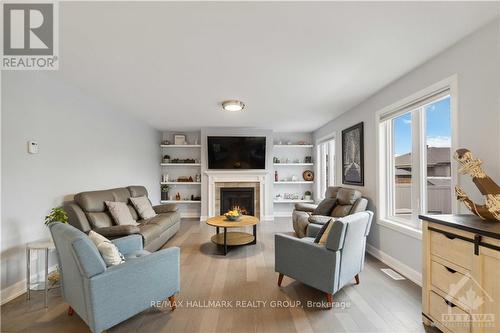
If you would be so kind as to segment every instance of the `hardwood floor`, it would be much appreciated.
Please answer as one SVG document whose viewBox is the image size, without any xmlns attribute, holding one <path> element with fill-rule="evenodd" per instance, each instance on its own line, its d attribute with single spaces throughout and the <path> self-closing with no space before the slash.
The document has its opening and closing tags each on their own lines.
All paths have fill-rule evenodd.
<svg viewBox="0 0 500 333">
<path fill-rule="evenodd" d="M 209 241 L 216 229 L 194 220 L 183 220 L 181 230 L 166 246 L 179 246 L 181 250 L 181 291 L 177 297 L 177 309 L 172 313 L 167 301 L 162 307 L 149 309 L 110 329 L 110 333 L 155 332 L 426 332 L 438 332 L 424 327 L 421 322 L 421 288 L 408 280 L 394 281 L 380 271 L 385 265 L 367 254 L 365 269 L 360 275 L 360 285 L 353 283 L 334 295 L 334 308 L 328 311 L 324 293 L 295 281 L 285 276 L 281 288 L 277 286 L 278 274 L 274 272 L 274 233 L 279 232 L 292 232 L 290 219 L 279 219 L 274 222 L 262 222 L 258 227 L 258 244 L 231 249 L 226 257 L 218 254 L 218 249 Z M 1 332 L 73 332 L 90 332 L 78 315 L 67 316 L 68 306 L 62 301 L 59 289 L 50 292 L 48 309 L 43 308 L 43 293 L 33 292 L 31 301 L 27 302 L 24 295 L 17 298 L 1 307 Z M 214 301 L 210 308 L 209 301 Z"/>
</svg>

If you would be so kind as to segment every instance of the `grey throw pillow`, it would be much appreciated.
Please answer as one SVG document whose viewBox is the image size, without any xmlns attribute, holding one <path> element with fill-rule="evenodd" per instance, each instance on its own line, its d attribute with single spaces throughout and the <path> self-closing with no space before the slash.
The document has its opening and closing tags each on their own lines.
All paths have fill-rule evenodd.
<svg viewBox="0 0 500 333">
<path fill-rule="evenodd" d="M 117 202 L 105 201 L 105 203 L 114 220 L 116 224 L 121 225 L 139 225 L 133 218 L 127 205 L 123 202 Z"/>
<path fill-rule="evenodd" d="M 142 219 L 148 219 L 153 217 L 157 215 L 154 210 L 149 200 L 146 196 L 142 196 L 140 197 L 131 197 L 130 199 L 133 205 Z"/>
<path fill-rule="evenodd" d="M 323 200 L 322 200 L 317 207 L 313 212 L 312 215 L 316 215 L 329 216 L 334 208 L 337 202 L 335 198 L 327 198 Z"/>
</svg>

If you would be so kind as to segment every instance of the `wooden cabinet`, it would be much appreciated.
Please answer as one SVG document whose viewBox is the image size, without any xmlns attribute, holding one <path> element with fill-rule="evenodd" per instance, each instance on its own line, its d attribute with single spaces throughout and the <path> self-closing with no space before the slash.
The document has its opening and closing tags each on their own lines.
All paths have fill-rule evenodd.
<svg viewBox="0 0 500 333">
<path fill-rule="evenodd" d="M 496 222 L 483 221 L 473 215 L 422 215 L 423 239 L 423 266 L 422 311 L 424 324 L 437 326 L 442 332 L 478 333 L 487 333 L 500 332 L 500 223 Z"/>
</svg>

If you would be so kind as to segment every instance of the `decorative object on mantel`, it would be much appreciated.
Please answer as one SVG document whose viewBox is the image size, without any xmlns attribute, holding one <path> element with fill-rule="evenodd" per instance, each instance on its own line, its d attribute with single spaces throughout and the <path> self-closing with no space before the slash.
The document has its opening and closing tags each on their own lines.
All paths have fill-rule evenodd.
<svg viewBox="0 0 500 333">
<path fill-rule="evenodd" d="M 363 122 L 361 122 L 342 131 L 342 183 L 351 185 L 364 186 L 364 145 Z"/>
<path fill-rule="evenodd" d="M 309 170 L 307 170 L 303 172 L 303 179 L 306 181 L 313 181 L 314 179 L 314 175 L 313 171 Z"/>
<path fill-rule="evenodd" d="M 462 166 L 458 170 L 459 173 L 465 175 L 469 175 L 478 189 L 485 198 L 485 204 L 481 205 L 474 203 L 467 195 L 463 189 L 458 186 L 455 187 L 455 192 L 458 200 L 464 203 L 467 208 L 474 214 L 485 220 L 495 220 L 500 221 L 500 187 L 488 176 L 486 174 L 481 167 L 482 161 L 473 157 L 471 152 L 467 149 L 461 148 L 463 149 L 458 149 L 454 155 L 454 159 Z"/>
<path fill-rule="evenodd" d="M 174 135 L 174 144 L 177 145 L 185 145 L 186 143 L 186 136 L 182 134 L 178 134 Z"/>
<path fill-rule="evenodd" d="M 169 185 L 164 184 L 162 185 L 161 186 L 161 200 L 163 200 L 164 201 L 169 199 L 169 197 L 168 193 L 170 188 Z M 168 178 L 168 175 L 167 176 Z"/>
</svg>

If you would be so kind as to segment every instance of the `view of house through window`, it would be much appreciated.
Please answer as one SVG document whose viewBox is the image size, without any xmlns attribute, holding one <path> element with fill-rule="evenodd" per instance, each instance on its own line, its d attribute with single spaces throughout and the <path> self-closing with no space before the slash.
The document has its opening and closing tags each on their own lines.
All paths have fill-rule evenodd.
<svg viewBox="0 0 500 333">
<path fill-rule="evenodd" d="M 412 225 L 418 221 L 418 214 L 424 213 L 439 214 L 446 214 L 451 213 L 452 190 L 451 185 L 451 117 L 450 98 L 449 94 L 440 94 L 432 98 L 416 104 L 414 108 L 408 108 L 406 112 L 397 112 L 395 116 L 383 118 L 381 124 L 385 139 L 381 144 L 386 145 L 386 155 L 381 165 L 387 169 L 387 187 L 386 217 L 401 221 L 413 221 Z"/>
</svg>

